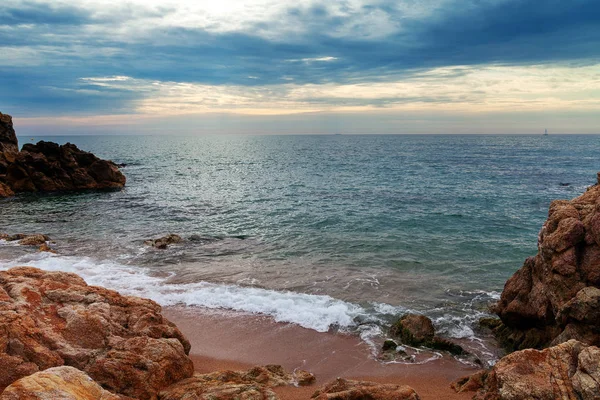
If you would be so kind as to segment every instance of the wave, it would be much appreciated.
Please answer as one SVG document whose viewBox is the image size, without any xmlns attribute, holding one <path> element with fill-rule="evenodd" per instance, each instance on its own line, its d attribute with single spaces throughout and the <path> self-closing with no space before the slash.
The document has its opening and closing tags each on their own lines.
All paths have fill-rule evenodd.
<svg viewBox="0 0 600 400">
<path fill-rule="evenodd" d="M 272 316 L 275 321 L 293 323 L 320 332 L 325 332 L 332 328 L 346 329 L 356 326 L 358 320 L 367 318 L 367 311 L 361 306 L 324 295 L 315 295 L 285 291 L 276 291 L 260 288 L 203 282 L 179 284 L 168 284 L 169 277 L 161 277 L 151 276 L 149 269 L 126 265 L 107 260 L 95 260 L 89 257 L 62 256 L 41 252 L 23 256 L 9 262 L 0 261 L 0 269 L 7 269 L 17 265 L 30 265 L 45 270 L 71 272 L 78 274 L 90 285 L 101 286 L 118 291 L 122 294 L 149 298 L 164 306 L 180 305 L 227 309 Z"/>
</svg>

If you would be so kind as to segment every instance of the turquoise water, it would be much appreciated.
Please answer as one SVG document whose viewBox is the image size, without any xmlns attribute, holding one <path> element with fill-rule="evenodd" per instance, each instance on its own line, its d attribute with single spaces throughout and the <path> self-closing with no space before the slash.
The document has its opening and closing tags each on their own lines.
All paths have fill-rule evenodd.
<svg viewBox="0 0 600 400">
<path fill-rule="evenodd" d="M 0 202 L 0 232 L 46 232 L 57 242 L 58 257 L 31 255 L 21 248 L 7 245 L 0 247 L 0 258 L 6 266 L 18 261 L 44 266 L 56 265 L 81 273 L 93 282 L 150 296 L 166 304 L 180 303 L 266 313 L 282 320 L 321 330 L 332 326 L 359 325 L 366 320 L 387 321 L 407 308 L 428 314 L 448 336 L 472 337 L 471 325 L 497 297 L 508 277 L 536 252 L 537 235 L 552 199 L 576 197 L 592 184 L 600 167 L 600 136 L 413 136 L 409 135 L 377 136 L 229 136 L 112 136 L 44 137 L 62 144 L 69 141 L 104 158 L 127 164 L 122 171 L 128 177 L 125 190 L 107 193 L 24 195 Z M 191 240 L 163 252 L 146 248 L 141 242 L 173 232 Z M 296 315 L 287 317 L 286 306 Z"/>
</svg>

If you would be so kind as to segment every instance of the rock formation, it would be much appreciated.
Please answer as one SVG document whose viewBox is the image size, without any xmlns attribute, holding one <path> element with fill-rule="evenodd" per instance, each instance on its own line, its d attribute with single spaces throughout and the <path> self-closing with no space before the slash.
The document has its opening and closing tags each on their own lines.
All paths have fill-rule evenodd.
<svg viewBox="0 0 600 400">
<path fill-rule="evenodd" d="M 160 314 L 162 307 L 150 300 L 120 295 L 113 291 L 98 287 L 88 286 L 83 279 L 74 274 L 59 272 L 48 272 L 29 267 L 18 267 L 5 271 L 0 271 L 0 391 L 17 380 L 41 370 L 66 365 L 74 367 L 85 372 L 104 388 L 114 393 L 141 399 L 155 399 L 158 392 L 176 382 L 193 376 L 193 364 L 188 356 L 190 344 L 177 328 Z"/>
<path fill-rule="evenodd" d="M 539 234 L 537 255 L 527 259 L 522 267 L 506 283 L 499 302 L 493 307 L 493 311 L 499 315 L 503 324 L 494 329 L 497 335 L 509 350 L 528 348 L 540 348 L 574 339 L 593 345 L 600 345 L 600 183 L 591 187 L 582 195 L 570 201 L 564 200 L 553 201 L 550 206 L 548 217 Z"/>
<path fill-rule="evenodd" d="M 11 117 L 5 114 L 0 113 L 0 197 L 7 197 L 19 192 L 40 192 L 111 189 L 123 187 L 126 179 L 113 162 L 100 159 L 91 153 L 80 150 L 74 145 L 69 143 L 62 145 L 50 142 L 41 141 L 36 144 L 25 144 L 20 152 Z"/>
<path fill-rule="evenodd" d="M 114 400 L 125 400 L 130 398 L 122 396 L 116 395 L 104 389 L 90 378 L 87 374 L 72 367 L 64 366 L 48 369 L 20 379 L 9 386 L 0 395 L 0 400 Z"/>
<path fill-rule="evenodd" d="M 515 352 L 503 358 L 488 372 L 480 372 L 471 377 L 462 379 L 453 386 L 459 391 L 471 391 L 480 389 L 474 400 L 525 400 L 529 399 L 546 400 L 564 399 L 569 400 L 597 400 L 600 396 L 600 348 L 593 346 L 589 346 L 575 340 L 571 340 L 553 347 L 542 350 L 524 350 Z"/>
<path fill-rule="evenodd" d="M 419 400 L 418 394 L 410 387 L 405 385 L 385 384 L 380 384 L 372 382 L 348 380 L 339 378 L 334 381 L 327 384 L 315 392 L 311 398 L 315 400 L 362 400 L 366 399 L 371 400 Z"/>
<path fill-rule="evenodd" d="M 277 400 L 278 396 L 270 388 L 295 384 L 301 385 L 313 383 L 314 379 L 313 375 L 305 371 L 299 371 L 295 374 L 288 374 L 280 365 L 268 365 L 263 367 L 255 367 L 247 371 L 222 371 L 206 374 L 197 374 L 190 378 L 180 381 L 161 392 L 159 396 L 160 400 L 201 399 L 215 399 L 226 400 L 230 399 Z"/>
</svg>

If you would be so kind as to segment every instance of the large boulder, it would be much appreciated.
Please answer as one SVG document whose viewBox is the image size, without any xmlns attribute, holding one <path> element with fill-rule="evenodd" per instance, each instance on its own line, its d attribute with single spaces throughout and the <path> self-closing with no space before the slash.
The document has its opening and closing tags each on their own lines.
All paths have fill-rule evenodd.
<svg viewBox="0 0 600 400">
<path fill-rule="evenodd" d="M 20 379 L 9 386 L 0 395 L 0 400 L 125 400 L 127 397 L 116 395 L 104 389 L 90 378 L 87 374 L 72 367 L 63 366 L 48 369 Z"/>
<path fill-rule="evenodd" d="M 63 365 L 72 366 L 88 374 L 103 387 L 116 393 L 140 399 L 154 399 L 159 391 L 180 380 L 191 377 L 193 373 L 193 364 L 188 356 L 190 345 L 178 328 L 161 315 L 161 306 L 150 300 L 122 295 L 107 289 L 87 285 L 84 280 L 75 274 L 59 272 L 48 272 L 29 267 L 18 267 L 5 271 L 0 271 L 0 391 L 18 379 L 42 370 Z"/>
<path fill-rule="evenodd" d="M 553 201 L 550 206 L 548 217 L 539 234 L 538 243 L 538 255 L 527 259 L 522 267 L 506 283 L 500 300 L 493 308 L 504 324 L 495 330 L 502 342 L 511 350 L 527 348 L 541 348 L 571 339 L 575 339 L 594 345 L 600 345 L 600 314 L 599 310 L 600 295 L 600 184 L 591 187 L 582 195 L 570 201 L 562 200 Z"/>
<path fill-rule="evenodd" d="M 25 144 L 20 152 L 11 117 L 0 113 L 0 197 L 7 197 L 19 192 L 44 192 L 86 190 L 91 189 L 97 190 L 122 188 L 126 180 L 124 176 L 113 162 L 100 159 L 91 153 L 80 150 L 74 145 L 69 143 L 62 145 L 50 142 L 41 141 L 36 144 Z"/>
<path fill-rule="evenodd" d="M 419 396 L 411 386 L 391 384 L 382 384 L 366 381 L 356 381 L 339 378 L 334 381 L 327 384 L 322 387 L 313 394 L 311 398 L 315 400 L 419 400 Z"/>
<path fill-rule="evenodd" d="M 457 391 L 480 390 L 473 399 L 480 400 L 550 400 L 563 399 L 596 400 L 600 398 L 600 349 L 594 346 L 590 346 L 574 340 L 569 341 L 541 351 L 530 349 L 515 352 L 503 358 L 488 372 L 475 374 L 471 379 L 462 378 L 454 387 Z"/>
</svg>

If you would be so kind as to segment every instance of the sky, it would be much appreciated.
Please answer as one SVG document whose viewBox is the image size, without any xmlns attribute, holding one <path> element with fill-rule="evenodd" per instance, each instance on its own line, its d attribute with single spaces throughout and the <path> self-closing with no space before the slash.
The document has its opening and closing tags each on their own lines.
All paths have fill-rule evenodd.
<svg viewBox="0 0 600 400">
<path fill-rule="evenodd" d="M 544 133 L 600 133 L 600 0 L 293 0 L 129 0 L 2 0 L 0 6 L 0 112 L 13 115 L 17 132 L 24 135 L 91 134 L 216 134 L 238 133 L 271 134 L 344 133 Z"/>
</svg>

